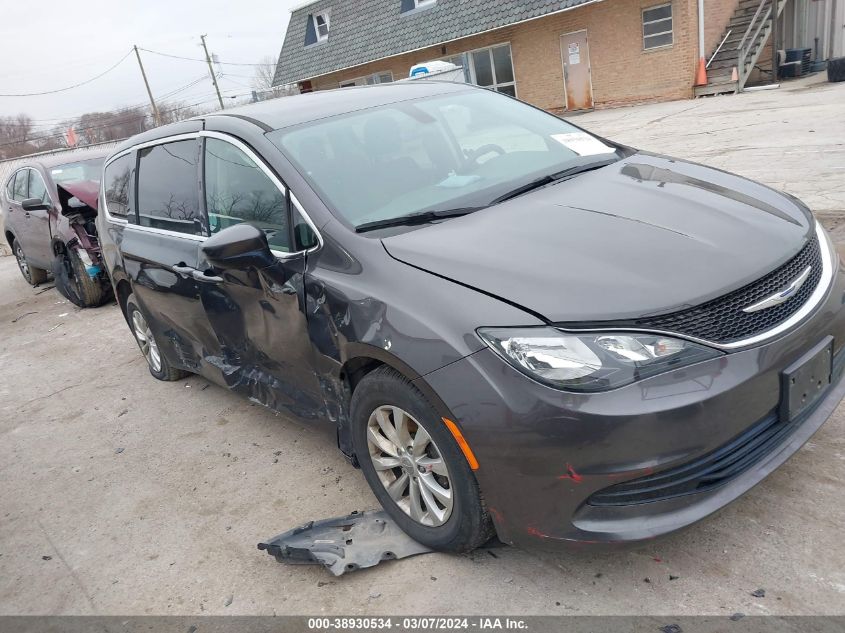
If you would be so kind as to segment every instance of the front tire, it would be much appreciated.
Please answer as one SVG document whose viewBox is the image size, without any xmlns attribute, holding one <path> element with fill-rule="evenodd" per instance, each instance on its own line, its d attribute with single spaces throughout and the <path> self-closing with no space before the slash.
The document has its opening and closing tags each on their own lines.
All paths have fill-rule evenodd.
<svg viewBox="0 0 845 633">
<path fill-rule="evenodd" d="M 100 280 L 90 276 L 84 264 L 74 249 L 64 250 L 57 255 L 53 263 L 53 274 L 56 286 L 60 293 L 72 303 L 82 308 L 97 307 L 101 305 L 108 296 L 107 291 Z"/>
<path fill-rule="evenodd" d="M 387 513 L 409 536 L 432 549 L 460 552 L 469 551 L 483 544 L 493 535 L 493 529 L 474 475 L 456 442 L 433 407 L 413 384 L 391 368 L 383 367 L 365 376 L 355 389 L 351 403 L 352 431 L 356 457 L 368 483 Z"/>
<path fill-rule="evenodd" d="M 134 298 L 134 294 L 130 294 L 126 303 L 126 313 L 128 322 L 142 353 L 147 361 L 148 367 L 152 376 L 161 381 L 174 381 L 179 380 L 187 376 L 189 372 L 179 369 L 173 368 L 161 353 L 159 347 L 143 313 Z"/>
</svg>

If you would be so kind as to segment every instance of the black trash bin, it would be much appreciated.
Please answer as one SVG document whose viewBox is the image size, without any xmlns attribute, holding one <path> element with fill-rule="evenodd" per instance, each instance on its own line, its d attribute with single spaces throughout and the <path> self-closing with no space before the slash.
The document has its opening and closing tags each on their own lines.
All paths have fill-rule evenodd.
<svg viewBox="0 0 845 633">
<path fill-rule="evenodd" d="M 827 71 L 828 75 L 828 80 L 831 82 L 840 82 L 845 81 L 845 57 L 840 57 L 828 61 Z"/>
</svg>

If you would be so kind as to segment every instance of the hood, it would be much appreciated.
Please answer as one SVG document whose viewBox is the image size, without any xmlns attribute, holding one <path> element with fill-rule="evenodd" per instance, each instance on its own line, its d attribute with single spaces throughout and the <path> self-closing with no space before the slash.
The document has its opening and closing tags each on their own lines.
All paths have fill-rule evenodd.
<svg viewBox="0 0 845 633">
<path fill-rule="evenodd" d="M 98 205 L 99 183 L 95 181 L 78 181 L 76 182 L 68 182 L 56 185 L 58 189 L 63 189 L 72 196 L 97 211 Z"/>
<path fill-rule="evenodd" d="M 383 239 L 384 246 L 395 259 L 521 306 L 551 322 L 599 321 L 635 318 L 671 312 L 716 298 L 763 276 L 796 255 L 812 234 L 814 220 L 802 206 L 772 189 L 740 177 L 700 165 L 639 152 L 612 165 L 524 195 L 488 209 Z"/>
</svg>

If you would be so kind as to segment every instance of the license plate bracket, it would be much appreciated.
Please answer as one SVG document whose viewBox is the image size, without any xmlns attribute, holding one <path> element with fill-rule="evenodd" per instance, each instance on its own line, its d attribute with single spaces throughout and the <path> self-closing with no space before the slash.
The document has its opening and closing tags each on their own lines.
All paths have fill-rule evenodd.
<svg viewBox="0 0 845 633">
<path fill-rule="evenodd" d="M 782 420 L 791 421 L 809 408 L 823 395 L 831 381 L 833 362 L 833 336 L 828 336 L 782 372 L 781 377 L 781 401 L 780 412 Z"/>
</svg>

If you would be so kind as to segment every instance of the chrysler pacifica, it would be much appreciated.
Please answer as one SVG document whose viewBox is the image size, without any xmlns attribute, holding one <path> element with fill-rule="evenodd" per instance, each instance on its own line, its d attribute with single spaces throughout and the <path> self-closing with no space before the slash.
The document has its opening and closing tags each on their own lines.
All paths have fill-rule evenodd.
<svg viewBox="0 0 845 633">
<path fill-rule="evenodd" d="M 465 85 L 425 82 L 321 92 L 229 110 L 149 131 L 124 143 L 105 163 L 98 220 L 103 252 L 122 310 L 155 378 L 173 381 L 193 372 L 284 414 L 328 430 L 341 451 L 360 468 L 384 508 L 410 536 L 434 548 L 467 551 L 496 533 L 505 542 L 551 546 L 580 542 L 640 541 L 691 524 L 739 497 L 787 459 L 819 428 L 843 396 L 844 278 L 829 237 L 800 200 L 726 172 L 616 144 L 507 96 Z"/>
</svg>

